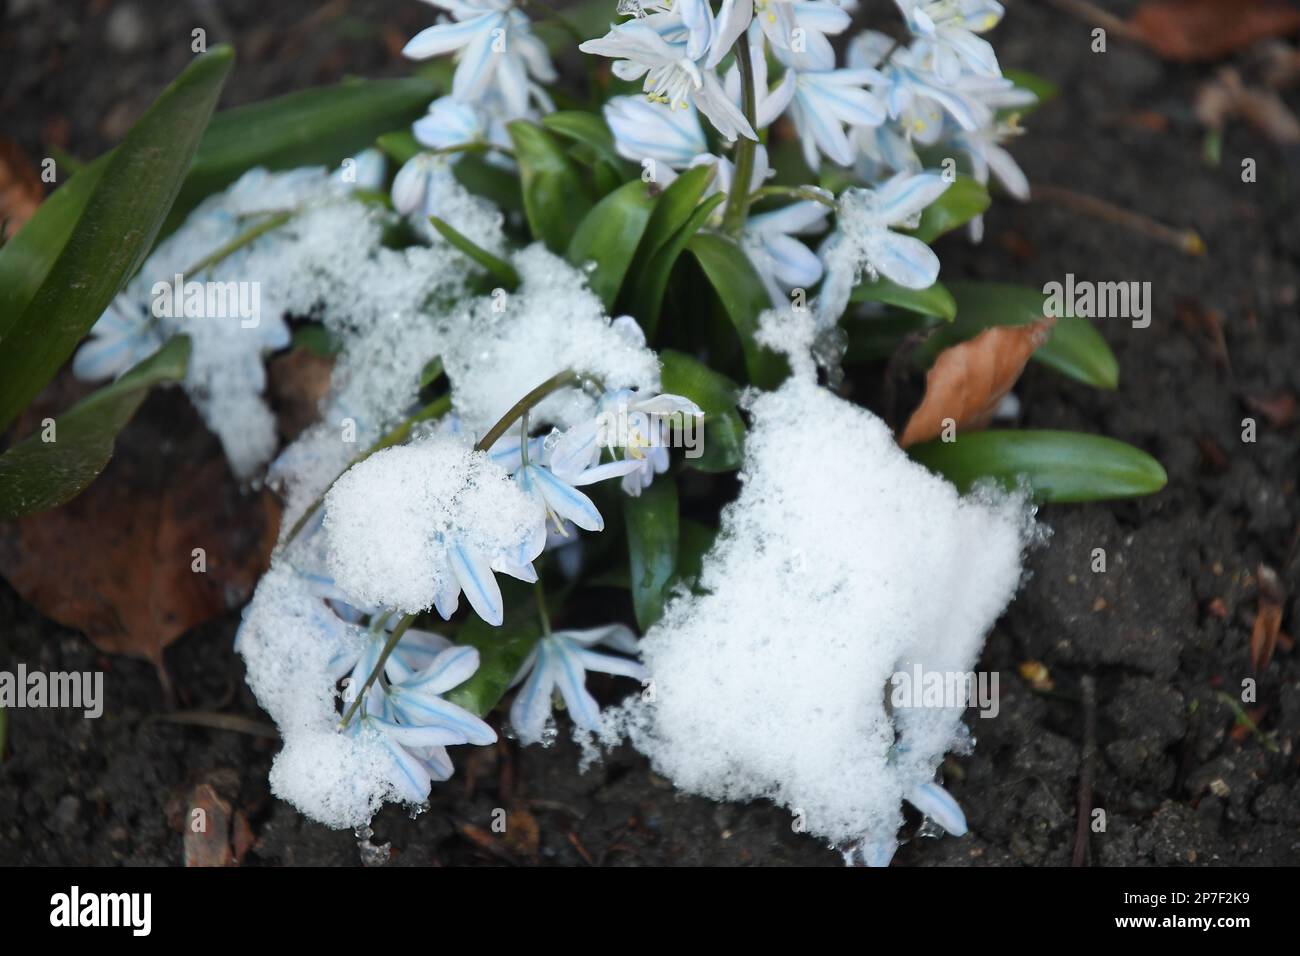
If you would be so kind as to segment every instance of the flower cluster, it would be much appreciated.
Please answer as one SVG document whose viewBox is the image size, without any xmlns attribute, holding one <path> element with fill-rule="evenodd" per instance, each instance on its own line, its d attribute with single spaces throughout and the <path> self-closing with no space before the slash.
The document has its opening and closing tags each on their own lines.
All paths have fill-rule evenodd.
<svg viewBox="0 0 1300 956">
<path fill-rule="evenodd" d="M 446 747 L 494 743 L 495 731 L 469 708 L 466 682 L 491 683 L 493 705 L 508 683 L 515 691 L 509 723 L 523 743 L 549 740 L 553 708 L 563 705 L 577 730 L 599 734 L 610 729 L 585 683 L 588 670 L 646 681 L 637 638 L 621 623 L 588 630 L 551 630 L 538 570 L 545 551 L 570 578 L 581 556 L 580 532 L 601 532 L 606 524 L 592 486 L 617 479 L 625 496 L 641 497 L 668 468 L 672 422 L 704 415 L 691 398 L 663 392 L 670 379 L 644 337 L 659 315 L 609 316 L 642 305 L 623 285 L 594 282 L 582 259 L 532 222 L 528 161 L 517 121 L 537 122 L 556 109 L 544 86 L 557 78 L 549 53 L 514 0 L 427 0 L 440 17 L 403 49 L 414 60 L 453 55 L 452 85 L 411 128 L 421 152 L 406 160 L 391 182 L 391 205 L 431 247 L 456 239 L 452 270 L 472 275 L 434 308 L 415 286 L 401 290 L 411 321 L 385 336 L 382 320 L 345 346 L 326 414 L 363 427 L 365 454 L 343 451 L 324 422 L 283 454 L 273 475 L 310 489 L 293 499 L 295 525 L 250 609 L 241 637 L 250 672 L 286 734 L 286 791 L 306 805 L 328 789 L 347 810 L 322 809 L 321 817 L 352 820 L 381 798 L 419 803 L 453 771 Z M 581 52 L 607 58 L 621 87 L 601 107 L 608 138 L 594 115 L 572 157 L 598 153 L 603 172 L 620 171 L 615 153 L 642 169 L 636 200 L 653 203 L 688 169 L 711 208 L 691 216 L 691 226 L 725 238 L 772 302 L 754 341 L 788 352 L 797 380 L 782 402 L 818 401 L 811 353 L 834 333 L 859 284 L 884 280 L 917 291 L 937 282 L 940 260 L 916 233 L 926 210 L 948 193 L 958 171 L 1024 199 L 1029 186 L 1003 144 L 1018 131 L 1014 112 L 1033 98 L 1004 76 L 984 35 L 1004 13 L 995 0 L 898 0 L 901 40 L 868 30 L 849 37 L 855 0 L 622 0 L 608 34 L 579 43 Z M 537 628 L 504 664 L 458 632 L 462 645 L 410 625 L 429 611 L 451 621 L 463 598 L 481 622 L 500 628 L 529 601 L 498 574 L 535 585 Z M 966 827 L 960 810 L 919 756 L 880 799 L 895 809 L 904 798 L 954 833 Z M 461 187 L 457 164 L 470 152 L 524 180 L 525 216 L 508 220 L 494 203 Z M 379 766 L 382 789 L 357 795 L 334 775 L 315 773 L 298 742 L 313 735 L 321 755 L 343 739 L 351 761 Z M 308 721 L 268 681 L 293 630 L 311 664 L 295 670 L 316 708 Z M 439 415 L 412 406 L 416 361 L 447 378 Z M 349 377 L 365 366 L 392 370 L 402 389 L 345 391 Z M 856 860 L 888 862 L 893 836 L 880 830 L 855 845 Z M 746 484 L 756 487 L 764 445 L 746 440 Z M 513 252 L 508 234 L 527 218 L 536 243 Z M 81 364 L 111 365 L 109 343 L 91 343 Z M 839 668 L 844 700 L 861 694 L 853 668 Z M 820 473 L 824 441 L 806 451 L 799 467 Z M 288 329 L 277 312 L 275 335 L 258 353 L 283 345 Z M 429 218 L 446 220 L 459 235 L 444 240 Z M 760 580 L 747 603 L 776 600 Z M 687 601 L 681 587 L 674 619 L 681 630 Z M 122 323 L 116 313 L 103 322 L 105 337 Z M 399 367 L 384 364 L 398 351 L 411 354 Z M 480 278 L 508 286 L 485 295 Z M 386 440 L 400 420 L 401 440 Z"/>
</svg>

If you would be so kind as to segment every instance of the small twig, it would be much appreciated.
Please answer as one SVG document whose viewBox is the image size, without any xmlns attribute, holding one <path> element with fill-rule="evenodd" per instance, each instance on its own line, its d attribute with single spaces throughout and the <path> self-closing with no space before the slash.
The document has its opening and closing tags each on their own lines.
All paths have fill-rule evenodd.
<svg viewBox="0 0 1300 956">
<path fill-rule="evenodd" d="M 275 727 L 243 716 L 209 711 L 182 711 L 174 713 L 153 715 L 152 720 L 229 731 L 269 739 L 279 739 L 279 734 Z"/>
<path fill-rule="evenodd" d="M 1059 205 L 1072 211 L 1121 226 L 1172 246 L 1189 255 L 1200 256 L 1205 254 L 1206 248 L 1200 236 L 1193 230 L 1170 227 L 1153 219 L 1098 198 L 1048 184 L 1034 183 L 1031 187 L 1031 202 L 1045 202 Z"/>
<path fill-rule="evenodd" d="M 1087 866 L 1089 854 L 1089 834 L 1093 797 L 1093 778 L 1097 747 L 1096 736 L 1096 691 L 1095 678 L 1091 675 L 1084 675 L 1081 679 L 1081 685 L 1084 720 L 1083 746 L 1080 761 L 1076 833 L 1072 866 L 1077 867 Z"/>
</svg>

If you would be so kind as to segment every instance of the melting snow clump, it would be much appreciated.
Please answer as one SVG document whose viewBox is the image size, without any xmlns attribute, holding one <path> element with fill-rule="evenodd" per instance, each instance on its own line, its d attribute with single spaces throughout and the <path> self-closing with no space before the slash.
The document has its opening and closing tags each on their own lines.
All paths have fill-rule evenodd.
<svg viewBox="0 0 1300 956">
<path fill-rule="evenodd" d="M 383 450 L 343 473 L 325 498 L 325 527 L 329 568 L 339 588 L 359 605 L 380 605 L 409 613 L 454 603 L 462 583 L 459 568 L 469 568 L 481 586 L 486 586 L 493 570 L 517 569 L 533 560 L 545 545 L 545 516 L 539 501 L 513 482 L 505 469 L 452 435 L 441 434 L 407 445 Z"/>
<path fill-rule="evenodd" d="M 883 421 L 799 376 L 752 400 L 753 427 L 747 438 L 742 493 L 724 512 L 719 540 L 705 559 L 698 594 L 679 593 L 640 644 L 654 692 L 629 702 L 605 730 L 606 743 L 624 734 L 682 789 L 718 800 L 771 799 L 801 817 L 808 831 L 842 847 L 858 845 L 869 859 L 889 859 L 902 818 L 900 804 L 911 797 L 925 809 L 941 756 L 961 737 L 963 706 L 888 709 L 890 675 L 918 666 L 930 671 L 967 672 L 975 666 L 985 635 L 1018 588 L 1023 551 L 1033 531 L 1032 515 L 1022 497 L 990 494 L 961 497 L 951 484 L 906 458 Z"/>
</svg>

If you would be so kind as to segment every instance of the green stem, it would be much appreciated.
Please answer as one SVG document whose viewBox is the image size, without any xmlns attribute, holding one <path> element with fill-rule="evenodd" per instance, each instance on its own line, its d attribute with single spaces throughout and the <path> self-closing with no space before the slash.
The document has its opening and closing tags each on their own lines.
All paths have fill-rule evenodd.
<svg viewBox="0 0 1300 956">
<path fill-rule="evenodd" d="M 785 196 L 802 200 L 817 202 L 834 210 L 839 207 L 834 197 L 817 187 L 807 186 L 794 187 L 790 186 L 773 185 L 762 187 L 751 194 L 749 198 L 751 203 L 773 196 Z"/>
<path fill-rule="evenodd" d="M 545 592 L 540 577 L 535 586 L 539 618 L 541 623 L 544 637 L 551 637 L 551 624 L 545 596 Z"/>
<path fill-rule="evenodd" d="M 289 221 L 295 213 L 287 210 L 279 212 L 241 234 L 205 257 L 185 271 L 183 275 L 194 276 L 219 263 L 240 249 L 250 244 L 263 235 L 275 229 Z"/>
<path fill-rule="evenodd" d="M 530 391 L 513 406 L 504 415 L 475 445 L 475 450 L 486 451 L 493 446 L 517 419 L 558 389 L 578 383 L 578 376 L 574 371 L 566 370 L 551 377 Z"/>
<path fill-rule="evenodd" d="M 401 638 L 414 621 L 416 615 L 408 614 L 401 619 L 387 641 L 374 667 L 357 695 L 345 713 L 339 725 L 340 730 L 346 729 L 355 713 L 359 708 L 366 694 L 384 668 L 388 658 L 396 647 Z"/>
<path fill-rule="evenodd" d="M 738 234 L 746 221 L 749 203 L 750 184 L 753 174 L 757 142 L 741 135 L 737 147 L 734 177 L 723 223 L 723 231 L 733 235 Z M 756 124 L 756 96 L 754 75 L 747 33 L 742 33 L 733 48 L 740 75 L 742 95 L 742 111 L 752 129 Z"/>
<path fill-rule="evenodd" d="M 282 547 L 290 544 L 321 506 L 325 496 L 344 473 L 379 451 L 407 440 L 416 424 L 433 418 L 440 417 L 451 409 L 451 395 L 447 394 L 436 398 L 398 425 L 348 464 L 344 471 L 332 481 L 326 491 L 309 506 L 297 520 L 284 540 Z"/>
</svg>

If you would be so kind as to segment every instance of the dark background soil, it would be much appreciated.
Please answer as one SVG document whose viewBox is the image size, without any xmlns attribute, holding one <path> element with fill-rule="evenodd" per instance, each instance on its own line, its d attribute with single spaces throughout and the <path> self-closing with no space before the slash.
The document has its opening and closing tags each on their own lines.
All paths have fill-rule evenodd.
<svg viewBox="0 0 1300 956">
<path fill-rule="evenodd" d="M 1062 96 L 1031 116 L 1014 152 L 1032 180 L 1100 197 L 1202 235 L 1210 251 L 1199 259 L 1123 227 L 1046 204 L 995 203 L 981 248 L 950 236 L 941 247 L 945 277 L 975 277 L 1040 286 L 1073 271 L 1079 279 L 1151 281 L 1155 312 L 1149 329 L 1110 319 L 1099 324 L 1121 361 L 1121 389 L 1098 393 L 1031 366 L 1018 388 L 1025 426 L 1103 432 L 1145 448 L 1164 464 L 1171 480 L 1164 492 L 1143 501 L 1043 509 L 1055 536 L 1031 561 L 1032 578 L 991 635 L 980 667 L 1001 673 L 1001 714 L 994 720 L 969 719 L 978 743 L 972 756 L 948 759 L 947 782 L 972 824 L 966 839 L 914 839 L 899 852 L 898 865 L 1066 865 L 1072 860 L 1084 720 L 1079 679 L 1096 678 L 1098 758 L 1093 805 L 1107 811 L 1107 829 L 1089 838 L 1090 859 L 1102 864 L 1300 864 L 1300 660 L 1283 649 L 1259 680 L 1258 735 L 1233 732 L 1234 714 L 1219 693 L 1235 694 L 1246 676 L 1260 562 L 1276 568 L 1287 591 L 1283 630 L 1300 621 L 1300 505 L 1295 494 L 1300 455 L 1296 421 L 1278 425 L 1250 410 L 1249 400 L 1300 391 L 1300 219 L 1297 215 L 1298 158 L 1239 125 L 1229 129 L 1218 168 L 1204 162 L 1192 95 L 1210 70 L 1170 65 L 1115 38 L 1104 56 L 1089 51 L 1090 27 L 1045 5 L 1019 0 L 994 36 L 1003 66 L 1035 71 L 1061 85 Z M 197 781 L 213 780 L 249 820 L 255 839 L 246 864 L 358 864 L 354 837 L 313 824 L 268 794 L 266 779 L 275 740 L 166 722 L 162 691 L 150 664 L 98 654 L 81 636 L 48 622 L 0 583 L 0 668 L 106 669 L 106 711 L 99 721 L 61 710 L 10 712 L 8 756 L 0 766 L 0 864 L 178 864 L 183 856 L 174 810 Z M 111 145 L 189 59 L 189 30 L 204 25 L 210 42 L 232 38 L 241 57 L 223 102 L 228 106 L 353 74 L 400 74 L 405 68 L 394 50 L 430 18 L 419 2 L 10 1 L 0 27 L 0 102 L 5 134 L 39 157 L 53 144 L 86 158 Z M 525 862 L 535 858 L 554 864 L 838 864 L 838 855 L 791 828 L 788 814 L 767 805 L 722 805 L 682 796 L 626 749 L 579 776 L 576 750 L 564 739 L 550 750 L 502 745 L 457 758 L 457 777 L 433 790 L 431 810 L 415 819 L 389 806 L 374 821 L 377 842 L 392 841 L 395 865 Z M 181 705 L 262 720 L 231 647 L 236 616 L 195 630 L 166 653 Z M 1044 664 L 1056 690 L 1036 692 L 1017 673 L 1026 660 Z M 491 813 L 499 805 L 514 813 L 508 841 L 490 836 Z M 1190 317 L 1210 312 L 1221 318 L 1222 346 Z M 1259 418 L 1258 442 L 1241 442 L 1241 419 Z M 1258 182 L 1241 182 L 1241 158 L 1258 161 Z M 1091 573 L 1091 551 L 1106 548 L 1108 571 Z"/>
</svg>

